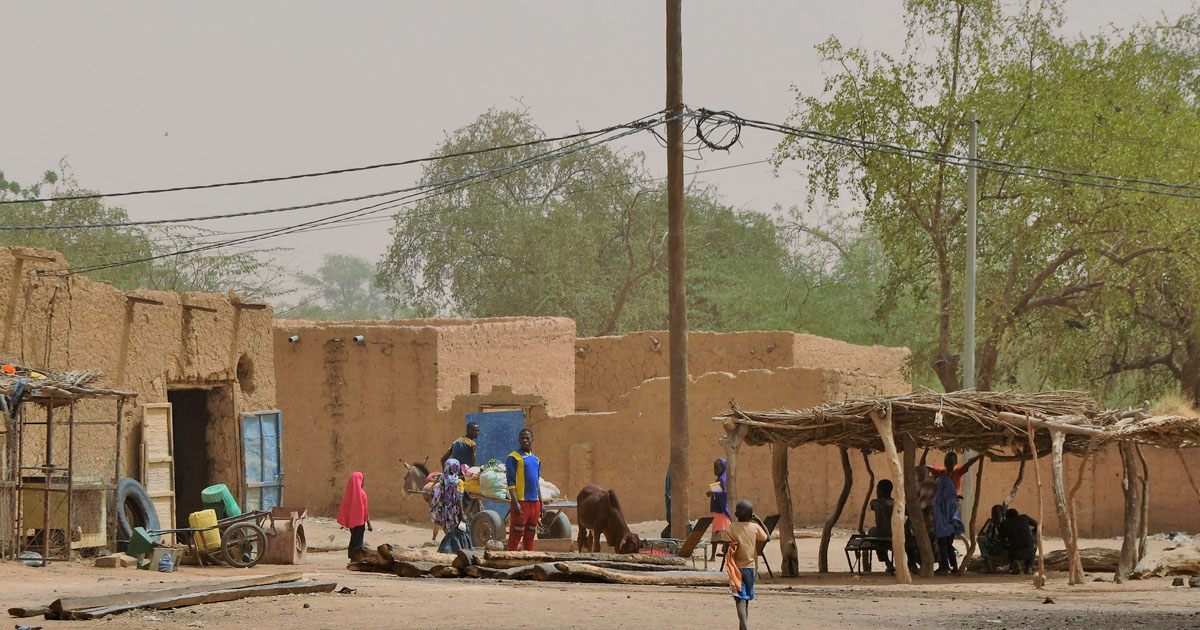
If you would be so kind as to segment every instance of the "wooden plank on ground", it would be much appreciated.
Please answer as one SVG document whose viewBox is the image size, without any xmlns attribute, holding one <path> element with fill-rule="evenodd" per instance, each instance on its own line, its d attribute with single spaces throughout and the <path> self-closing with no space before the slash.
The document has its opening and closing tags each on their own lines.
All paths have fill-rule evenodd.
<svg viewBox="0 0 1200 630">
<path fill-rule="evenodd" d="M 225 589 L 157 599 L 148 599 L 143 601 L 71 612 L 71 618 L 83 620 L 98 619 L 109 615 L 116 614 L 139 608 L 166 609 L 176 608 L 200 604 L 224 602 L 248 598 L 298 594 L 325 593 L 333 591 L 337 587 L 337 582 L 320 582 L 311 580 L 281 584 L 275 584 L 233 589 Z"/>
<path fill-rule="evenodd" d="M 223 589 L 235 589 L 299 581 L 304 575 L 300 572 L 287 572 L 278 574 L 259 576 L 235 580 L 212 581 L 175 588 L 154 591 L 128 592 L 98 596 L 67 598 L 61 598 L 50 604 L 49 608 L 58 613 L 83 609 L 118 605 L 142 600 L 176 596 Z"/>
<path fill-rule="evenodd" d="M 729 579 L 727 573 L 712 571 L 672 571 L 650 572 L 626 572 L 611 570 L 582 563 L 568 562 L 558 562 L 553 565 L 558 571 L 575 576 L 619 584 L 640 585 L 683 586 L 729 586 Z"/>
<path fill-rule="evenodd" d="M 49 606 L 24 606 L 20 607 L 8 608 L 8 613 L 13 617 L 23 618 L 44 615 L 51 612 Z"/>
</svg>

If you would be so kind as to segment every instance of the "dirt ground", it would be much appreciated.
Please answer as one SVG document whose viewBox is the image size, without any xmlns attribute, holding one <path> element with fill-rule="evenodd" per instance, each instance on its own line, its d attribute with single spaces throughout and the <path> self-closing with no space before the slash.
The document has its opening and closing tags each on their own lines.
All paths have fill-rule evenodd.
<svg viewBox="0 0 1200 630">
<path fill-rule="evenodd" d="M 309 522 L 309 540 L 312 547 L 337 549 L 310 553 L 305 572 L 358 590 L 352 595 L 330 594 L 260 598 L 164 611 L 139 611 L 91 622 L 54 622 L 36 618 L 9 622 L 52 628 L 269 628 L 273 630 L 372 628 L 581 628 L 737 627 L 730 594 L 722 588 L 643 587 L 433 578 L 412 579 L 346 571 L 344 546 L 349 535 L 324 518 Z M 860 577 L 848 574 L 842 550 L 845 532 L 830 544 L 830 574 L 816 574 L 817 539 L 808 531 L 798 540 L 803 578 L 762 578 L 750 614 L 754 628 L 1053 628 L 1200 628 L 1200 589 L 1172 587 L 1170 577 L 1113 584 L 1110 575 L 1088 575 L 1086 585 L 1068 588 L 1064 574 L 1053 574 L 1045 590 L 1034 590 L 1029 576 L 982 575 L 924 580 L 903 588 L 879 573 Z M 47 604 L 58 597 L 107 594 L 135 589 L 151 590 L 189 582 L 286 571 L 292 567 L 260 566 L 250 569 L 180 567 L 174 575 L 128 569 L 99 569 L 84 563 L 59 563 L 43 569 L 0 561 L 0 604 L 5 609 L 18 605 Z M 430 529 L 377 521 L 376 531 L 367 535 L 368 544 L 420 545 L 429 539 Z M 663 522 L 635 525 L 640 534 L 657 534 Z M 1119 546 L 1118 540 L 1082 541 L 1085 546 Z M 768 561 L 778 567 L 778 547 L 768 546 Z M 1151 540 L 1151 553 L 1171 544 Z M 1048 541 L 1047 550 L 1061 548 L 1061 541 Z"/>
</svg>

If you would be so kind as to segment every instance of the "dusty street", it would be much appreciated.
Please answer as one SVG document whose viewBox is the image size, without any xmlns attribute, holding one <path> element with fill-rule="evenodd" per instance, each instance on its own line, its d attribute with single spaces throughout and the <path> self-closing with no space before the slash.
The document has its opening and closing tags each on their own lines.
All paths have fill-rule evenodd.
<svg viewBox="0 0 1200 630">
<path fill-rule="evenodd" d="M 474 580 L 404 579 L 385 575 L 345 571 L 344 551 L 313 552 L 303 570 L 309 575 L 338 581 L 358 593 L 272 597 L 198 606 L 169 611 L 134 612 L 95 622 L 12 620 L 48 628 L 270 628 L 274 629 L 417 628 L 596 628 L 737 626 L 731 599 L 724 589 L 655 587 Z M 1052 574 L 1049 587 L 1035 591 L 1027 576 L 976 576 L 922 580 L 912 587 L 898 587 L 880 573 L 859 578 L 847 575 L 838 539 L 831 544 L 830 564 L 834 574 L 816 575 L 816 538 L 800 538 L 802 578 L 773 580 L 764 576 L 750 616 L 755 628 L 877 628 L 881 627 L 948 628 L 1200 628 L 1200 590 L 1172 587 L 1170 578 L 1135 581 L 1119 586 L 1105 580 L 1067 589 L 1064 575 Z M 279 572 L 290 567 L 260 566 L 248 570 L 184 567 L 172 575 L 126 569 L 99 569 L 83 563 L 61 563 L 45 569 L 0 562 L 0 603 L 6 609 L 13 605 L 44 604 L 66 595 L 94 595 L 134 589 L 164 588 L 175 583 Z M 428 529 L 380 522 L 368 543 L 419 544 L 429 537 Z M 318 549 L 345 541 L 323 518 L 311 524 L 310 540 Z M 663 524 L 646 522 L 636 528 L 647 532 Z M 777 548 L 770 547 L 768 557 L 776 564 Z M 1117 541 L 1084 541 L 1088 547 Z M 1088 580 L 1111 577 L 1088 574 Z"/>
</svg>

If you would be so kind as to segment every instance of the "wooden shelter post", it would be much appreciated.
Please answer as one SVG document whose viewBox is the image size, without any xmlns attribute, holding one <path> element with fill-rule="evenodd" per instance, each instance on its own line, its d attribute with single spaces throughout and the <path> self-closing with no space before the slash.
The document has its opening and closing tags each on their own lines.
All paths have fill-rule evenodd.
<svg viewBox="0 0 1200 630">
<path fill-rule="evenodd" d="M 727 501 L 731 511 L 739 499 L 737 487 L 738 454 L 744 437 L 747 431 L 747 426 L 726 421 L 725 426 L 726 434 L 718 439 L 719 443 L 724 447 L 726 458 L 726 487 Z"/>
<path fill-rule="evenodd" d="M 1094 451 L 1096 441 L 1093 437 L 1089 442 L 1087 449 L 1081 460 L 1075 482 L 1072 488 L 1068 494 L 1068 504 L 1070 508 L 1072 516 L 1072 528 L 1071 535 L 1078 551 L 1078 539 L 1079 519 L 1074 517 L 1077 513 L 1075 509 L 1076 504 L 1075 497 L 1082 484 L 1085 475 L 1086 467 Z M 1079 575 L 1083 574 L 1082 562 L 1078 552 L 1072 570 L 1077 571 Z"/>
<path fill-rule="evenodd" d="M 1200 484 L 1198 484 L 1180 448 L 1177 445 L 1174 449 L 1180 461 L 1182 467 L 1197 497 L 1200 501 Z"/>
<path fill-rule="evenodd" d="M 1030 419 L 1026 428 L 1029 445 L 1033 460 L 1037 490 L 1038 520 L 1037 535 L 1038 569 L 1033 581 L 1035 587 L 1040 589 L 1045 585 L 1045 579 L 1043 533 L 1045 526 L 1042 493 L 1042 484 L 1039 465 L 1037 459 L 1037 451 L 1034 439 L 1034 428 L 1033 423 Z"/>
<path fill-rule="evenodd" d="M 851 491 L 853 483 L 853 475 L 848 454 L 848 448 L 839 446 L 839 453 L 843 471 L 844 480 L 843 487 L 833 513 L 825 523 L 823 529 L 819 548 L 818 567 L 818 573 L 828 573 L 828 549 L 832 530 L 841 516 Z"/>
<path fill-rule="evenodd" d="M 1148 464 L 1140 444 L 1135 444 L 1134 448 L 1140 463 L 1142 474 L 1141 483 L 1142 487 L 1140 509 L 1138 540 L 1136 562 L 1140 562 L 1145 556 L 1148 533 L 1148 516 L 1150 496 L 1149 491 L 1150 474 Z"/>
<path fill-rule="evenodd" d="M 925 577 L 933 577 L 934 567 L 934 556 L 930 536 L 922 510 L 917 482 L 916 446 L 913 438 L 909 435 L 904 435 L 904 469 L 908 474 L 902 479 L 905 486 L 906 507 L 916 540 L 916 545 L 921 559 L 920 576 Z"/>
<path fill-rule="evenodd" d="M 977 547 L 976 524 L 982 490 L 982 484 L 985 459 L 979 459 L 975 481 L 975 490 L 973 498 L 971 514 L 967 528 L 968 541 L 969 541 L 967 553 L 959 564 L 958 574 L 961 575 L 965 573 L 967 565 Z"/>
<path fill-rule="evenodd" d="M 912 577 L 909 571 L 905 546 L 904 529 L 906 496 L 905 489 L 905 476 L 895 444 L 892 417 L 892 408 L 889 403 L 884 410 L 874 409 L 869 414 L 884 446 L 884 450 L 896 481 L 895 486 L 896 497 L 892 515 L 892 550 L 893 560 L 896 571 L 896 581 L 900 584 L 912 584 Z"/>
<path fill-rule="evenodd" d="M 786 576 L 795 576 L 799 575 L 798 566 L 798 555 L 794 532 L 793 508 L 789 482 L 788 457 L 789 451 L 788 447 L 781 443 L 775 443 L 771 445 L 772 459 L 772 471 L 777 505 L 780 515 L 780 520 L 776 528 L 779 533 L 779 540 L 781 556 L 781 575 Z"/>
<path fill-rule="evenodd" d="M 1025 469 L 1028 459 L 1021 459 L 1019 467 L 1018 474 L 1010 491 L 1006 498 L 1002 504 L 1006 510 L 1015 498 L 1023 479 L 1025 473 Z"/>
<path fill-rule="evenodd" d="M 1064 473 L 1063 450 L 1065 439 L 1065 434 L 1056 430 L 1050 430 L 1053 451 L 1051 460 L 1052 468 L 1052 486 L 1055 498 L 1056 509 L 1065 545 L 1068 563 L 1068 585 L 1082 584 L 1083 580 L 1082 572 L 1076 572 L 1076 566 L 1080 565 L 1078 555 L 1078 543 L 1072 534 L 1075 530 L 1073 519 L 1068 502 L 1065 488 Z"/>
<path fill-rule="evenodd" d="M 1137 539 L 1141 530 L 1141 495 L 1142 491 L 1133 443 L 1121 441 L 1118 445 L 1123 465 L 1123 476 L 1122 485 L 1125 501 L 1124 537 L 1114 579 L 1115 583 L 1123 583 L 1136 564 Z"/>
<path fill-rule="evenodd" d="M 870 501 L 875 492 L 875 476 L 866 450 L 860 450 L 863 459 L 865 468 L 869 477 L 864 499 L 858 523 L 858 530 L 860 534 L 865 534 L 867 530 L 865 528 L 865 515 L 868 509 Z M 1198 495 L 1200 495 L 1200 490 L 1197 491 Z"/>
</svg>

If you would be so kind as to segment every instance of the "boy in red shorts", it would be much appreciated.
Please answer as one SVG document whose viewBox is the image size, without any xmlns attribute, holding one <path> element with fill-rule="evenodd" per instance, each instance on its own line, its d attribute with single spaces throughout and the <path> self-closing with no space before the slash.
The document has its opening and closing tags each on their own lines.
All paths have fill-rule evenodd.
<svg viewBox="0 0 1200 630">
<path fill-rule="evenodd" d="M 518 433 L 519 450 L 514 451 L 506 458 L 506 473 L 510 506 L 510 529 L 507 545 L 509 551 L 523 550 L 528 551 L 534 550 L 534 541 L 540 519 L 544 513 L 540 490 L 540 459 L 532 452 L 533 434 L 530 429 L 524 428 Z"/>
</svg>

